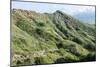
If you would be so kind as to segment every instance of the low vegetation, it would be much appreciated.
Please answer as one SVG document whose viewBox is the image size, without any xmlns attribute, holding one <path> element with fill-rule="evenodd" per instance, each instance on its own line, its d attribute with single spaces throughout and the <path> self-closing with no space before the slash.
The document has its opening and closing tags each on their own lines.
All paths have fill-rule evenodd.
<svg viewBox="0 0 100 67">
<path fill-rule="evenodd" d="M 12 48 L 11 55 L 12 53 L 11 61 L 11 65 L 13 66 L 30 65 L 34 65 L 51 64 L 66 63 L 90 61 L 95 61 L 96 54 L 95 49 L 96 49 L 95 40 L 95 28 L 92 24 L 88 25 L 83 23 L 77 19 L 58 10 L 55 12 L 51 14 L 47 13 L 37 13 L 33 11 L 24 10 L 20 9 L 13 9 L 12 12 L 12 27 L 11 25 L 12 31 L 12 36 L 11 34 L 12 39 L 11 50 Z"/>
</svg>

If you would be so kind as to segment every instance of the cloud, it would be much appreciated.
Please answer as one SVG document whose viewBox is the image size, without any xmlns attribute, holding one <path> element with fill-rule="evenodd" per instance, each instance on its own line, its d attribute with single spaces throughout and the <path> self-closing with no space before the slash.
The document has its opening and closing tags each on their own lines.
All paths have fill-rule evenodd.
<svg viewBox="0 0 100 67">
<path fill-rule="evenodd" d="M 92 16 L 94 19 L 95 13 L 95 7 L 93 6 L 89 6 L 75 5 L 67 4 L 69 5 L 65 4 L 55 4 L 47 3 L 43 3 L 29 2 L 20 2 L 12 1 L 12 8 L 24 9 L 28 10 L 32 10 L 38 12 L 44 13 L 44 12 L 48 13 L 52 13 L 56 11 L 57 10 L 61 10 L 61 11 L 66 13 L 67 14 L 78 17 L 79 18 L 83 17 L 82 18 L 84 17 L 84 19 L 86 15 L 87 17 L 85 18 L 90 18 L 90 20 Z"/>
<path fill-rule="evenodd" d="M 65 5 L 67 6 L 62 8 L 63 11 L 72 15 L 79 14 L 80 13 L 93 12 L 95 13 L 95 7 L 90 6 L 86 6 L 74 5 Z"/>
<path fill-rule="evenodd" d="M 74 5 L 69 5 L 65 4 L 67 5 L 63 4 L 56 4 L 46 3 L 42 3 L 28 2 L 19 2 L 13 1 L 12 3 L 12 7 L 15 8 L 29 9 L 27 10 L 31 9 L 29 10 L 34 10 L 38 12 L 47 12 L 51 13 L 57 11 L 55 10 L 60 10 L 66 13 L 73 15 L 79 13 L 91 11 L 95 11 L 95 8 L 90 6 L 86 6 Z"/>
</svg>

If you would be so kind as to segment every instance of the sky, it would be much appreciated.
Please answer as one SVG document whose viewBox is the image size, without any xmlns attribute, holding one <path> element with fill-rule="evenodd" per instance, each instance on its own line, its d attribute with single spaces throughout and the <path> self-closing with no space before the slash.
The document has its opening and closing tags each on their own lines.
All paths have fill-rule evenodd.
<svg viewBox="0 0 100 67">
<path fill-rule="evenodd" d="M 95 24 L 95 7 L 93 6 L 86 6 L 78 5 L 64 4 L 56 4 L 52 3 L 54 4 L 48 3 L 44 3 L 30 2 L 26 2 L 16 1 L 12 1 L 12 10 L 13 8 L 20 9 L 31 10 L 42 13 L 52 13 L 56 11 L 57 10 L 59 10 L 67 14 L 71 15 L 84 22 L 92 24 Z"/>
</svg>

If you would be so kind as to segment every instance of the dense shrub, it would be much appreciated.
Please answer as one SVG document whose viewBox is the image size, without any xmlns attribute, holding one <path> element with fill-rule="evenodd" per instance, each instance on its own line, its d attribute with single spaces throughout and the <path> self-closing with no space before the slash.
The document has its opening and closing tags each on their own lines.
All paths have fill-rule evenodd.
<svg viewBox="0 0 100 67">
<path fill-rule="evenodd" d="M 83 44 L 83 43 L 80 38 L 76 37 L 74 37 L 72 41 L 77 42 L 75 43 Z"/>
<path fill-rule="evenodd" d="M 61 63 L 73 62 L 84 61 L 94 61 L 96 56 L 95 51 L 96 48 L 95 43 L 95 27 L 91 27 L 91 25 L 85 25 L 78 20 L 73 17 L 66 14 L 60 11 L 54 12 L 56 13 L 48 14 L 43 13 L 43 14 L 30 11 L 24 10 L 19 10 L 15 9 L 13 13 L 12 23 L 11 28 L 12 26 L 12 47 L 11 47 L 13 51 L 12 50 L 12 54 L 20 55 L 22 56 L 14 57 L 12 59 L 12 65 L 18 66 L 19 65 L 23 65 L 40 64 L 44 64 Z M 92 53 L 93 52 L 95 53 Z"/>
<path fill-rule="evenodd" d="M 35 62 L 36 66 L 38 64 L 42 65 L 40 64 L 50 64 L 54 62 L 47 56 L 43 56 L 45 57 L 37 57 L 35 58 Z"/>
</svg>

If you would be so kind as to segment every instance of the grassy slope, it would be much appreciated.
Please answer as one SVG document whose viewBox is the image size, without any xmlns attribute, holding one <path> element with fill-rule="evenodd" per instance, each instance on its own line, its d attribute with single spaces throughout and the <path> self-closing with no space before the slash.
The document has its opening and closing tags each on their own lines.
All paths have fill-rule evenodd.
<svg viewBox="0 0 100 67">
<path fill-rule="evenodd" d="M 86 25 L 82 23 L 76 19 L 60 11 L 56 11 L 55 13 L 51 14 L 44 13 L 46 14 L 37 13 L 33 11 L 21 10 L 16 10 L 16 9 L 12 11 L 12 66 L 18 65 L 22 65 L 39 64 L 44 64 L 61 63 L 71 62 L 82 61 L 91 61 L 95 60 L 95 28 L 91 26 Z"/>
</svg>

